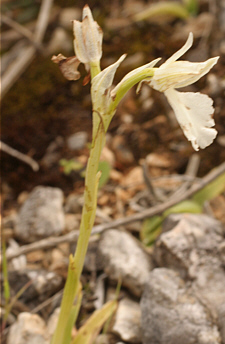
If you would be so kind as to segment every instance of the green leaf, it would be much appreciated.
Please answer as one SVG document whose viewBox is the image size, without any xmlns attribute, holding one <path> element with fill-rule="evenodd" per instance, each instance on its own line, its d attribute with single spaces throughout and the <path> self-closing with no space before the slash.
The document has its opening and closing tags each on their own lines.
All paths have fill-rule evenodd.
<svg viewBox="0 0 225 344">
<path fill-rule="evenodd" d="M 80 282 L 79 290 L 77 296 L 76 302 L 73 306 L 71 310 L 70 315 L 67 322 L 64 335 L 63 343 L 70 343 L 71 341 L 71 335 L 72 329 L 75 323 L 78 316 L 81 305 L 82 299 L 82 287 Z"/>
<path fill-rule="evenodd" d="M 207 185 L 193 196 L 192 199 L 196 202 L 202 206 L 204 206 L 203 205 L 205 201 L 209 201 L 211 200 L 220 194 L 225 191 L 225 173 L 223 173 L 213 181 Z"/>
<path fill-rule="evenodd" d="M 190 15 L 186 8 L 182 5 L 174 1 L 160 1 L 162 2 L 155 3 L 151 5 L 146 9 L 139 13 L 134 16 L 134 20 L 137 21 L 142 21 L 158 15 L 169 15 L 175 17 L 182 18 L 186 18 Z"/>
<path fill-rule="evenodd" d="M 81 174 L 84 167 L 84 165 L 78 161 L 77 161 L 73 159 L 70 160 L 62 159 L 59 162 L 60 166 L 64 167 L 63 168 L 63 172 L 67 175 L 68 175 L 73 171 L 80 172 Z"/>
<path fill-rule="evenodd" d="M 155 240 L 161 232 L 161 226 L 164 218 L 161 216 L 156 215 L 143 221 L 142 227 L 140 233 L 140 237 L 143 243 L 147 246 L 149 246 L 154 243 Z"/>
<path fill-rule="evenodd" d="M 99 188 L 100 188 L 106 184 L 108 182 L 110 174 L 111 167 L 109 163 L 106 161 L 100 161 L 99 164 L 98 171 L 101 171 L 101 175 L 99 183 Z"/>
<path fill-rule="evenodd" d="M 201 213 L 202 211 L 202 205 L 201 205 L 197 202 L 194 200 L 185 200 L 166 210 L 163 214 L 164 218 L 173 213 Z"/>
<path fill-rule="evenodd" d="M 10 288 L 8 278 L 8 270 L 7 263 L 6 252 L 6 248 L 4 236 L 3 235 L 2 246 L 2 250 L 3 262 L 2 266 L 3 270 L 3 275 L 4 279 L 3 286 L 4 294 L 6 305 L 8 304 L 10 297 Z"/>
<path fill-rule="evenodd" d="M 193 16 L 197 15 L 199 8 L 198 0 L 183 0 L 184 5 L 189 13 L 192 15 L 195 15 Z"/>
<path fill-rule="evenodd" d="M 154 243 L 157 238 L 161 233 L 162 228 L 161 226 L 164 219 L 169 215 L 175 213 L 202 213 L 202 205 L 193 200 L 185 200 L 168 209 L 160 216 L 157 215 L 150 218 L 146 219 L 143 223 L 140 234 L 140 237 L 142 241 L 146 246 L 150 246 Z"/>
<path fill-rule="evenodd" d="M 112 314 L 116 311 L 117 306 L 117 302 L 118 301 L 114 300 L 106 303 L 100 310 L 96 310 L 90 317 L 84 325 L 79 329 L 77 334 L 73 341 L 72 340 L 72 344 L 92 344 L 100 331 L 103 325 Z"/>
</svg>

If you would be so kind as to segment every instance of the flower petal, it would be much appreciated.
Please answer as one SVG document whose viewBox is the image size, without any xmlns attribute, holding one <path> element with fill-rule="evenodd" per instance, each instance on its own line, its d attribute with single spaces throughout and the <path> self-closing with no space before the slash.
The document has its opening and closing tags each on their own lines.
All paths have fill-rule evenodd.
<svg viewBox="0 0 225 344">
<path fill-rule="evenodd" d="M 89 17 L 90 22 L 94 23 L 94 19 L 93 18 L 92 13 L 88 5 L 85 5 L 83 9 L 82 16 L 82 21 L 85 17 Z"/>
<path fill-rule="evenodd" d="M 103 32 L 102 30 L 96 21 L 94 21 L 89 7 L 86 5 L 83 10 L 83 17 L 84 15 L 83 24 L 83 34 L 87 51 L 88 51 L 89 59 L 91 61 L 96 61 L 101 59 L 102 53 L 102 46 Z"/>
<path fill-rule="evenodd" d="M 73 23 L 74 41 L 74 49 L 75 53 L 79 60 L 83 63 L 87 63 L 89 62 L 89 58 L 86 50 L 85 41 L 83 35 L 82 27 L 82 23 L 76 20 L 74 20 Z"/>
<path fill-rule="evenodd" d="M 103 33 L 101 28 L 93 18 L 91 11 L 88 5 L 85 5 L 83 11 L 83 20 L 84 21 L 80 22 L 76 20 L 73 21 L 74 43 L 74 48 L 77 58 L 83 63 L 88 63 L 92 62 L 99 61 L 102 55 L 102 43 Z"/>
<path fill-rule="evenodd" d="M 189 50 L 193 43 L 193 34 L 194 33 L 190 32 L 187 40 L 183 47 L 180 49 L 175 53 L 168 59 L 166 61 L 160 68 L 167 68 L 168 64 L 169 64 L 175 61 L 183 55 Z"/>
<path fill-rule="evenodd" d="M 177 61 L 173 62 L 166 68 L 162 68 L 162 66 L 155 70 L 154 77 L 150 80 L 149 84 L 155 89 L 163 92 L 170 88 L 179 88 L 187 86 L 195 82 L 207 73 L 208 73 L 211 68 L 218 62 L 219 57 L 214 57 L 204 62 L 198 63 L 194 63 L 187 61 Z"/>
<path fill-rule="evenodd" d="M 56 56 L 54 55 L 51 60 L 55 63 L 57 63 L 62 73 L 66 79 L 71 80 L 78 80 L 80 77 L 80 73 L 77 69 L 79 66 L 80 62 L 76 56 L 66 58 L 64 55 L 60 54 L 59 54 Z"/>
<path fill-rule="evenodd" d="M 177 83 L 176 87 L 174 88 L 179 88 L 187 86 L 194 83 L 200 79 L 203 76 L 209 72 L 212 67 L 216 64 L 219 58 L 219 57 L 220 56 L 211 58 L 204 62 L 198 63 L 190 63 L 191 65 L 191 69 L 195 71 L 194 75 L 190 76 L 190 78 L 187 78 L 186 81 L 181 82 Z M 182 61 L 178 61 L 175 63 L 181 62 L 182 64 Z"/>
<path fill-rule="evenodd" d="M 184 133 L 188 140 L 192 142 L 192 145 L 195 150 L 199 150 L 199 147 L 204 148 L 211 144 L 218 133 L 215 129 L 211 128 L 215 123 L 211 116 L 214 111 L 212 104 L 213 102 L 211 98 L 204 94 L 188 92 L 179 92 L 173 89 L 170 89 L 165 92 L 165 94 L 168 100 L 175 113 L 177 119 Z"/>
</svg>

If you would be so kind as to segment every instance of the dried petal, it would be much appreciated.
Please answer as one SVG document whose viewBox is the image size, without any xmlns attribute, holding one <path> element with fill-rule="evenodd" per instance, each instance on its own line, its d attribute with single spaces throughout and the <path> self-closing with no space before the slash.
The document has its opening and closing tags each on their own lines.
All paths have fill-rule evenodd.
<svg viewBox="0 0 225 344">
<path fill-rule="evenodd" d="M 78 80 L 80 77 L 80 73 L 77 69 L 79 66 L 80 62 L 76 56 L 66 58 L 66 57 L 61 54 L 56 55 L 58 56 L 53 56 L 52 59 L 53 62 L 58 64 L 61 71 L 65 78 L 69 80 Z"/>
</svg>

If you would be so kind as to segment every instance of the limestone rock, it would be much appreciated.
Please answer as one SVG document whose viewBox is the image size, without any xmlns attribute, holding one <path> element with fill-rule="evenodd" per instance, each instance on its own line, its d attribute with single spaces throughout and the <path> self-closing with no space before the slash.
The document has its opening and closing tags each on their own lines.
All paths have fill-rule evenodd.
<svg viewBox="0 0 225 344">
<path fill-rule="evenodd" d="M 21 270 L 25 269 L 27 264 L 27 260 L 25 255 L 20 255 L 19 257 L 12 259 L 11 264 L 11 268 L 14 270 Z M 6 253 L 10 255 L 11 254 L 15 252 L 19 247 L 18 243 L 13 239 L 11 237 L 8 242 L 8 246 L 6 252 Z"/>
<path fill-rule="evenodd" d="M 140 321 L 141 315 L 140 307 L 139 303 L 135 302 L 130 299 L 126 298 L 119 302 L 119 305 L 116 314 L 115 322 L 112 329 L 112 332 L 116 334 L 123 340 L 130 343 L 141 343 L 141 325 Z"/>
<path fill-rule="evenodd" d="M 56 328 L 60 312 L 60 307 L 57 307 L 54 311 L 52 315 L 50 317 L 47 323 L 47 329 L 50 337 L 51 339 L 53 335 Z"/>
<path fill-rule="evenodd" d="M 9 334 L 7 340 L 7 344 L 49 344 L 49 338 L 44 320 L 36 314 L 32 314 L 25 312 L 19 314 L 17 321 L 11 326 L 9 330 Z"/>
<path fill-rule="evenodd" d="M 31 193 L 21 208 L 19 212 L 16 226 L 15 231 L 16 236 L 21 240 L 28 243 L 31 242 L 54 235 L 59 235 L 62 233 L 65 224 L 62 203 L 63 205 L 63 192 L 58 188 L 47 187 L 41 186 L 37 186 Z"/>
<path fill-rule="evenodd" d="M 66 198 L 65 203 L 64 209 L 66 213 L 70 213 L 74 214 L 81 213 L 82 207 L 83 198 L 82 200 L 81 197 L 75 194 L 71 194 Z"/>
<path fill-rule="evenodd" d="M 21 295 L 21 299 L 24 302 L 30 302 L 30 301 L 39 303 L 45 300 L 52 295 L 58 291 L 62 288 L 63 278 L 59 275 L 54 272 L 50 272 L 43 270 L 27 270 L 29 269 L 21 271 L 10 271 L 8 276 L 9 280 L 9 284 L 11 285 L 15 295 L 24 285 L 25 285 L 32 280 L 32 284 L 26 289 L 26 292 Z"/>
<path fill-rule="evenodd" d="M 139 296 L 141 295 L 146 280 L 149 272 L 152 268 L 152 263 L 150 257 L 135 238 L 126 232 L 118 230 L 111 229 L 102 233 L 98 249 L 98 260 L 105 272 L 111 280 L 117 281 L 120 277 L 122 280 L 122 284 L 130 290 L 134 295 Z"/>
<path fill-rule="evenodd" d="M 168 223 L 175 224 L 174 228 L 167 232 L 162 234 L 156 244 L 154 257 L 159 265 L 171 268 L 178 271 L 182 277 L 187 278 L 192 280 L 192 287 L 196 294 L 207 306 L 217 316 L 217 320 L 220 325 L 221 335 L 225 344 L 225 322 L 220 320 L 224 318 L 225 298 L 225 277 L 223 256 L 224 244 L 225 241 L 221 224 L 211 217 L 204 215 L 182 214 L 177 214 L 167 221 L 166 228 L 168 230 Z"/>
<path fill-rule="evenodd" d="M 88 135 L 86 131 L 81 131 L 76 133 L 75 133 L 68 137 L 67 141 L 67 145 L 69 149 L 74 150 L 78 150 L 84 148 L 87 143 L 88 137 Z"/>
<path fill-rule="evenodd" d="M 173 218 L 173 220 L 169 219 L 170 224 L 176 224 L 169 232 L 168 229 L 168 221 L 166 225 L 167 232 L 162 234 L 156 242 L 154 256 L 159 266 L 165 266 L 177 270 L 183 278 L 198 278 L 199 272 L 203 265 L 213 265 L 221 266 L 221 262 L 219 256 L 219 249 L 224 241 L 222 230 L 222 228 L 219 222 L 210 217 L 205 215 L 183 214 L 176 214 Z"/>
<path fill-rule="evenodd" d="M 143 334 L 143 344 L 201 344 L 217 344 L 221 343 L 221 338 L 212 316 L 205 306 L 199 300 L 195 295 L 192 290 L 188 288 L 176 272 L 165 268 L 158 268 L 150 272 L 141 301 L 142 322 Z"/>
</svg>

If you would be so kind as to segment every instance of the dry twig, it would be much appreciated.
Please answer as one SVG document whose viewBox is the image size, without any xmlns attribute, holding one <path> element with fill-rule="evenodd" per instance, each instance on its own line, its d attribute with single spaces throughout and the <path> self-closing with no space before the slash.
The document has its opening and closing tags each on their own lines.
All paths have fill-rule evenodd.
<svg viewBox="0 0 225 344">
<path fill-rule="evenodd" d="M 2 86 L 1 94 L 2 99 L 8 91 L 26 69 L 33 59 L 36 53 L 36 49 L 35 45 L 40 46 L 44 36 L 48 24 L 48 20 L 53 0 L 43 0 L 41 6 L 39 13 L 35 30 L 33 37 L 33 45 L 22 49 L 17 57 L 14 61 L 9 67 L 2 77 L 2 81 L 1 88 Z"/>
<path fill-rule="evenodd" d="M 39 170 L 39 166 L 37 162 L 30 157 L 18 151 L 13 148 L 12 148 L 6 144 L 4 142 L 0 141 L 0 149 L 10 155 L 24 162 L 29 165 L 30 165 L 34 172 Z"/>
<path fill-rule="evenodd" d="M 37 47 L 39 46 L 35 43 L 33 33 L 28 29 L 24 26 L 16 22 L 10 18 L 3 14 L 1 16 L 1 21 L 6 24 L 12 28 L 17 32 L 29 40 L 31 44 L 35 44 L 36 48 Z"/>
<path fill-rule="evenodd" d="M 146 218 L 163 213 L 164 211 L 182 201 L 191 197 L 222 174 L 225 172 L 225 162 L 216 168 L 215 168 L 204 177 L 201 180 L 198 184 L 194 184 L 186 191 L 175 198 L 174 197 L 163 203 L 141 212 L 124 218 L 117 219 L 113 221 L 99 225 L 93 227 L 92 234 L 97 234 L 107 229 L 114 228 L 131 223 L 137 221 L 141 221 Z M 6 255 L 7 259 L 10 260 L 24 254 L 37 250 L 41 249 L 45 249 L 53 247 L 61 243 L 70 242 L 76 242 L 79 235 L 79 231 L 74 231 L 60 237 L 52 237 L 45 239 L 39 241 L 31 244 L 25 245 L 21 247 L 13 253 Z"/>
<path fill-rule="evenodd" d="M 191 185 L 196 178 L 197 173 L 199 168 L 200 160 L 200 159 L 199 155 L 195 153 L 190 157 L 187 168 L 185 172 L 185 175 L 191 177 L 191 178 L 182 184 L 181 187 L 172 194 L 171 197 L 177 197 L 186 191 Z"/>
</svg>

